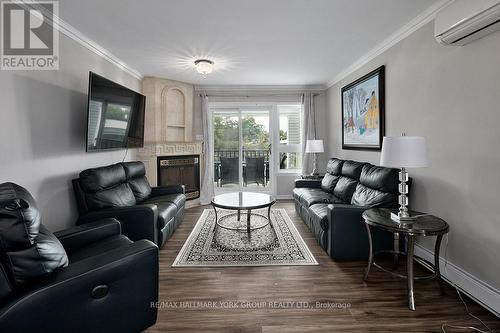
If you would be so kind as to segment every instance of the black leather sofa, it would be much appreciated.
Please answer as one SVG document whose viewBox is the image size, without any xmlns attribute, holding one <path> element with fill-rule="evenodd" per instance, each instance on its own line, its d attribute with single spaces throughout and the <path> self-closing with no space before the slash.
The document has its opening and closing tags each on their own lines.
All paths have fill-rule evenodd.
<svg viewBox="0 0 500 333">
<path fill-rule="evenodd" d="M 53 234 L 41 224 L 40 214 L 32 197 L 27 190 L 13 183 L 0 184 L 0 332 L 35 332 L 44 333 L 67 332 L 139 332 L 156 323 L 157 309 L 151 305 L 158 301 L 158 246 L 147 240 L 133 242 L 121 234 L 120 223 L 114 219 L 106 219 L 67 229 Z"/>
<path fill-rule="evenodd" d="M 333 158 L 328 161 L 325 177 L 321 180 L 296 180 L 293 195 L 296 210 L 313 234 L 323 249 L 335 260 L 365 260 L 369 256 L 368 239 L 362 216 L 363 211 L 372 207 L 396 208 L 398 204 L 398 169 L 380 167 L 367 163 Z M 393 234 L 377 229 L 373 230 L 374 246 L 375 250 L 393 250 Z"/>
<path fill-rule="evenodd" d="M 170 237 L 183 220 L 186 199 L 184 186 L 178 185 L 155 187 L 151 187 L 145 175 L 145 168 L 143 162 L 131 162 L 119 163 L 103 167 L 88 169 L 81 172 L 78 179 L 72 181 L 78 208 L 80 216 L 76 224 L 81 224 L 98 219 L 111 217 L 121 221 L 124 235 L 133 240 L 147 239 L 152 241 L 159 246 L 163 245 Z"/>
</svg>

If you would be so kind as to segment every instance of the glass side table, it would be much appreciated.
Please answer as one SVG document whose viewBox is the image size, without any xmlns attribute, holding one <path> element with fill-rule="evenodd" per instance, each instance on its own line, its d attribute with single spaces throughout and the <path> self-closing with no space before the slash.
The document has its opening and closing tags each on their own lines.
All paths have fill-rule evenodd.
<svg viewBox="0 0 500 333">
<path fill-rule="evenodd" d="M 414 222 L 410 225 L 401 226 L 390 218 L 391 209 L 373 208 L 364 211 L 362 215 L 364 220 L 368 235 L 369 243 L 369 256 L 368 265 L 365 272 L 363 280 L 366 281 L 370 272 L 371 267 L 374 266 L 382 270 L 391 274 L 407 280 L 408 306 L 410 310 L 415 310 L 414 291 L 414 280 L 437 279 L 441 290 L 442 295 L 445 291 L 444 284 L 441 277 L 439 265 L 439 255 L 441 243 L 443 236 L 449 232 L 449 227 L 448 223 L 438 217 L 432 215 L 416 212 L 411 213 L 418 216 Z M 380 251 L 374 254 L 371 231 L 371 227 L 379 228 L 387 231 L 392 232 L 396 235 L 404 235 L 407 239 L 407 248 L 406 252 L 401 252 L 395 242 L 395 249 L 391 251 Z M 374 257 L 381 253 L 391 253 L 396 256 L 400 254 L 407 256 L 407 275 L 403 275 L 386 269 L 375 262 Z M 434 263 L 431 263 L 424 259 L 414 255 L 415 236 L 436 236 L 434 259 Z M 414 259 L 422 262 L 434 270 L 433 274 L 425 276 L 419 276 L 415 277 L 413 269 Z"/>
</svg>

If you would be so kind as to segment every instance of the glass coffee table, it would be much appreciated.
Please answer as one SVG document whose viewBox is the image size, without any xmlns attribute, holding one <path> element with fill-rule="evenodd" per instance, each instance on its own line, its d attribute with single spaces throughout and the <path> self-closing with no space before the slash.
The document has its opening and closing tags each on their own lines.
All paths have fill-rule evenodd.
<svg viewBox="0 0 500 333">
<path fill-rule="evenodd" d="M 215 212 L 215 218 L 216 222 L 214 226 L 214 232 L 218 226 L 227 229 L 241 231 L 246 231 L 249 233 L 253 230 L 262 228 L 268 225 L 273 226 L 271 222 L 270 213 L 271 207 L 276 201 L 273 196 L 264 193 L 246 192 L 232 192 L 218 195 L 213 198 L 211 202 Z M 246 227 L 233 227 L 226 225 L 224 225 L 223 220 L 231 216 L 237 215 L 237 220 L 240 221 L 241 215 L 241 211 L 246 211 L 247 216 Z M 252 215 L 265 218 L 268 222 L 258 225 L 252 225 L 251 220 Z M 236 212 L 225 215 L 218 218 L 217 209 L 235 210 Z M 252 213 L 252 210 L 262 209 L 267 207 L 267 217 L 258 213 Z"/>
</svg>

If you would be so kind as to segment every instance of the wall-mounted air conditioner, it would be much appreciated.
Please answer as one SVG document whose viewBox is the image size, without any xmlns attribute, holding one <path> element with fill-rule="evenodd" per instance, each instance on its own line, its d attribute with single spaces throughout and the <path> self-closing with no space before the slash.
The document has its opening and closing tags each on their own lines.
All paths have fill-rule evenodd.
<svg viewBox="0 0 500 333">
<path fill-rule="evenodd" d="M 435 21 L 435 37 L 438 42 L 445 45 L 464 45 L 487 35 L 500 29 L 500 0 L 455 0 L 437 13 Z"/>
</svg>

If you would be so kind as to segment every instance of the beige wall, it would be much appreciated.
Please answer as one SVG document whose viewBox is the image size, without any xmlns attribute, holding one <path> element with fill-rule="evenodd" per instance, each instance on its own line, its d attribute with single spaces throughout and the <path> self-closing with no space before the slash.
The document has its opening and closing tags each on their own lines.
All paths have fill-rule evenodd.
<svg viewBox="0 0 500 333">
<path fill-rule="evenodd" d="M 35 198 L 42 213 L 42 222 L 52 231 L 74 225 L 77 217 L 77 211 L 70 180 L 77 176 L 80 171 L 86 168 L 105 165 L 121 161 L 126 150 L 103 152 L 85 153 L 86 117 L 88 81 L 89 70 L 140 92 L 140 81 L 127 74 L 114 65 L 93 53 L 61 34 L 60 39 L 60 69 L 56 71 L 0 71 L 0 90 L 1 94 L 0 121 L 0 182 L 12 181 L 26 187 Z M 134 150 L 128 152 L 128 157 L 133 158 Z"/>
<path fill-rule="evenodd" d="M 328 100 L 329 156 L 379 163 L 380 153 L 341 150 L 340 97 L 341 87 L 381 65 L 386 65 L 386 135 L 397 135 L 403 131 L 410 135 L 421 135 L 427 138 L 430 163 L 429 168 L 409 170 L 414 182 L 410 200 L 413 209 L 429 212 L 444 218 L 451 226 L 447 255 L 450 262 L 495 288 L 500 290 L 500 259 L 500 215 L 498 210 L 500 193 L 500 129 L 500 33 L 498 32 L 464 47 L 446 47 L 438 45 L 433 36 L 433 23 L 429 23 L 373 60 L 368 64 L 329 89 Z M 420 240 L 430 250 L 430 242 Z M 442 255 L 446 254 L 443 246 Z"/>
</svg>

